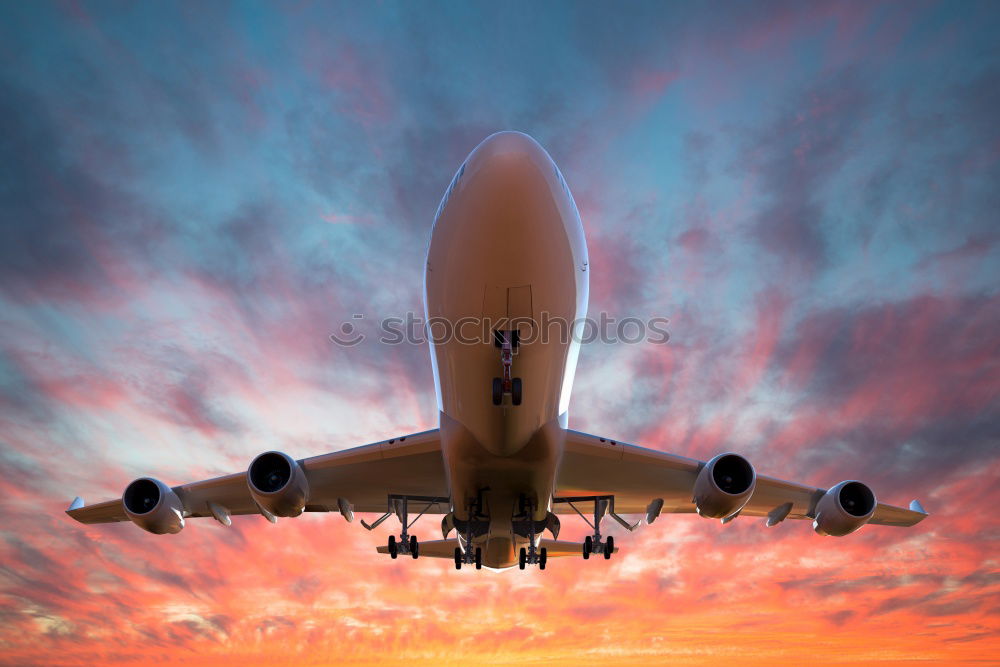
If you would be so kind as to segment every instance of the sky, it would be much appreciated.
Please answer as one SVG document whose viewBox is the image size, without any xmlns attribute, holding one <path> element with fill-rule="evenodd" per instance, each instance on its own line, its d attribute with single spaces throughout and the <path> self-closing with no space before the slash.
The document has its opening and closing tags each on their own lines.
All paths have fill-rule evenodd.
<svg viewBox="0 0 1000 667">
<path fill-rule="evenodd" d="M 0 664 L 32 664 L 415 664 L 721 664 L 876 664 L 1000 662 L 1000 45 L 997 3 L 604 3 L 588 2 L 168 3 L 2 3 L 0 26 Z M 455 171 L 480 140 L 502 128 L 526 131 L 548 149 L 577 200 L 589 241 L 592 314 L 670 318 L 668 344 L 584 345 L 570 409 L 570 427 L 703 460 L 728 449 L 746 455 L 762 473 L 821 486 L 860 477 L 887 503 L 920 499 L 932 516 L 913 529 L 868 526 L 845 538 L 819 537 L 807 522 L 710 521 L 692 515 L 666 516 L 630 535 L 610 526 L 622 551 L 610 562 L 562 558 L 541 571 L 478 572 L 433 559 L 392 561 L 374 552 L 396 526 L 368 532 L 334 514 L 279 520 L 237 516 L 230 527 L 195 519 L 177 536 L 153 536 L 130 524 L 82 526 L 62 513 L 76 494 L 91 502 L 118 497 L 131 479 L 150 474 L 172 485 L 245 469 L 255 454 L 275 447 L 299 459 L 437 426 L 429 351 L 419 345 L 334 345 L 328 336 L 358 313 L 371 322 L 422 310 L 422 268 L 434 212 Z M 563 533 L 581 538 L 586 526 L 566 519 Z M 434 536 L 434 519 L 416 533 Z"/>
</svg>

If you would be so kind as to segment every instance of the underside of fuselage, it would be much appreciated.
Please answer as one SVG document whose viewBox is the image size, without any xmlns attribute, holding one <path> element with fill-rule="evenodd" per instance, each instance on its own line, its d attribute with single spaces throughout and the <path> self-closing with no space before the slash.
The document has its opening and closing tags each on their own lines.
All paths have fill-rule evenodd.
<svg viewBox="0 0 1000 667">
<path fill-rule="evenodd" d="M 429 248 L 425 278 L 426 321 L 446 325 L 432 327 L 431 353 L 440 413 L 441 436 L 456 526 L 476 527 L 458 535 L 464 549 L 481 548 L 484 566 L 509 567 L 517 562 L 518 552 L 535 531 L 523 530 L 526 520 L 542 526 L 549 515 L 555 475 L 563 445 L 566 410 L 579 348 L 570 335 L 573 323 L 585 317 L 588 290 L 587 253 L 580 217 L 563 178 L 547 153 L 529 136 L 515 132 L 502 132 L 485 139 L 462 164 L 439 207 Z M 540 327 L 549 324 L 544 338 Z"/>
<path fill-rule="evenodd" d="M 543 527 L 548 520 L 556 467 L 564 442 L 564 431 L 556 418 L 535 431 L 523 447 L 510 455 L 498 455 L 488 450 L 460 423 L 441 412 L 441 436 L 451 481 L 456 534 L 465 549 L 470 544 L 483 549 L 483 563 L 490 567 L 509 567 L 517 562 L 519 548 L 527 544 L 531 535 L 526 523 L 532 521 Z M 535 531 L 536 544 L 543 532 L 539 528 Z M 466 503 L 457 502 L 463 497 Z"/>
</svg>

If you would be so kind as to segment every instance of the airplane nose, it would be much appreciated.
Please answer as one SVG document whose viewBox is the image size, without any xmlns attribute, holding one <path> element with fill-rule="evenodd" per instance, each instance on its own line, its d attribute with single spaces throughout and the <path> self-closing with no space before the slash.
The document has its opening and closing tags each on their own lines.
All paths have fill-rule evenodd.
<svg viewBox="0 0 1000 667">
<path fill-rule="evenodd" d="M 513 154 L 518 155 L 528 155 L 543 150 L 538 142 L 528 135 L 517 131 L 501 131 L 489 136 L 481 142 L 475 152 L 491 156 L 496 156 Z"/>
<path fill-rule="evenodd" d="M 508 168 L 514 168 L 527 162 L 539 166 L 546 164 L 551 164 L 551 159 L 538 142 L 528 135 L 518 131 L 502 131 L 489 136 L 478 145 L 470 155 L 466 162 L 467 167 L 466 171 L 473 174 L 487 167 L 492 171 Z"/>
</svg>

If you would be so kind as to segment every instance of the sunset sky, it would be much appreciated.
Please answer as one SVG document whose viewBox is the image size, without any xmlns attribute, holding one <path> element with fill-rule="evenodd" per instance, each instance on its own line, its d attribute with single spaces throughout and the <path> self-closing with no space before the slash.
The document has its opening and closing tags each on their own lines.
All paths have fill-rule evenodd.
<svg viewBox="0 0 1000 667">
<path fill-rule="evenodd" d="M 0 15 L 0 661 L 9 664 L 408 664 L 812 664 L 1000 661 L 1000 3 L 491 3 L 419 1 L 330 3 L 4 2 Z M 502 128 L 531 133 L 560 166 L 579 206 L 590 246 L 592 314 L 670 318 L 668 345 L 584 345 L 570 409 L 570 427 L 700 459 L 728 450 L 743 453 L 764 473 L 822 486 L 858 477 L 893 505 L 919 498 L 932 516 L 913 529 L 868 526 L 845 538 L 819 537 L 807 522 L 717 521 L 669 515 L 631 535 L 609 526 L 622 552 L 612 560 L 554 559 L 545 571 L 477 571 L 434 559 L 392 561 L 374 551 L 398 526 L 388 522 L 372 534 L 336 515 L 313 514 L 272 525 L 260 516 L 236 517 L 230 529 L 201 518 L 173 537 L 149 535 L 130 523 L 83 527 L 62 513 L 76 494 L 91 502 L 117 497 L 136 476 L 152 475 L 172 485 L 244 469 L 257 453 L 274 448 L 300 458 L 438 426 L 428 350 L 418 345 L 336 347 L 328 336 L 358 313 L 364 324 L 422 309 L 422 269 L 433 213 L 456 168 L 481 139 Z M 563 532 L 581 538 L 586 526 L 567 517 Z M 427 539 L 439 534 L 433 517 L 415 530 Z"/>
</svg>

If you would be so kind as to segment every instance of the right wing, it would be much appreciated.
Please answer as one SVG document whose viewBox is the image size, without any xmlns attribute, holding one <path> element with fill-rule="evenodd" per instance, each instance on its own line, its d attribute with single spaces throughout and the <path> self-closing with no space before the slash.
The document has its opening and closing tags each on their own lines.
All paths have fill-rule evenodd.
<svg viewBox="0 0 1000 667">
<path fill-rule="evenodd" d="M 692 499 L 695 482 L 705 462 L 632 445 L 567 429 L 565 449 L 556 482 L 556 496 L 614 495 L 614 511 L 620 514 L 645 513 L 653 500 L 663 500 L 661 513 L 695 513 L 696 509 Z M 738 515 L 768 517 L 771 524 L 787 519 L 814 519 L 816 504 L 827 490 L 758 474 L 755 490 Z M 873 516 L 867 523 L 898 526 L 913 526 L 927 516 L 920 504 L 914 500 L 909 509 L 878 503 Z M 558 513 L 571 513 L 574 509 L 558 504 L 554 510 Z"/>
<path fill-rule="evenodd" d="M 441 450 L 439 431 L 435 429 L 297 461 L 308 479 L 310 492 L 305 511 L 339 511 L 338 499 L 343 498 L 358 512 L 383 512 L 387 510 L 389 494 L 443 497 L 449 497 L 448 485 Z M 250 495 L 245 471 L 216 478 L 172 487 L 182 502 L 184 517 L 214 517 L 211 504 L 231 515 L 260 514 L 260 510 Z M 78 499 L 66 512 L 71 517 L 84 524 L 128 521 L 120 498 L 119 498 L 87 506 Z M 427 514 L 444 514 L 450 509 L 442 504 L 435 504 L 428 508 Z"/>
</svg>

